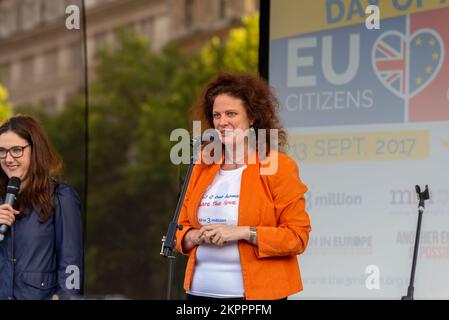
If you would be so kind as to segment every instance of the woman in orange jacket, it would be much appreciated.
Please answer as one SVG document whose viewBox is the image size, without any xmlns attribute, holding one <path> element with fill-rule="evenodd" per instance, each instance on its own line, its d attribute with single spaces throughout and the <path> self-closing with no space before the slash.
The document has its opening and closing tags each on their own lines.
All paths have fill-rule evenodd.
<svg viewBox="0 0 449 320">
<path fill-rule="evenodd" d="M 306 248 L 311 228 L 309 217 L 305 210 L 304 193 L 308 190 L 300 179 L 296 161 L 277 149 L 286 145 L 286 134 L 280 125 L 277 111 L 278 107 L 276 99 L 265 81 L 252 75 L 236 73 L 223 73 L 207 85 L 200 99 L 194 108 L 197 117 L 206 128 L 216 130 L 219 139 L 218 143 L 223 155 L 216 162 L 202 161 L 195 165 L 188 187 L 178 223 L 184 227 L 177 234 L 177 251 L 189 255 L 184 284 L 188 299 L 283 299 L 302 290 L 301 278 L 297 258 Z M 272 142 L 273 133 L 277 133 L 277 141 Z M 251 143 L 251 134 L 255 137 L 256 143 Z M 268 134 L 262 134 L 262 129 L 269 130 Z"/>
</svg>

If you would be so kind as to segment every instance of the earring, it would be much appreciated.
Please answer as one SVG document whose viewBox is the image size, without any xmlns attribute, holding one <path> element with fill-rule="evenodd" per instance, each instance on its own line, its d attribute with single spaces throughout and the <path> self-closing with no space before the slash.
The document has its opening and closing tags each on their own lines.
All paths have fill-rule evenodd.
<svg viewBox="0 0 449 320">
<path fill-rule="evenodd" d="M 255 130 L 252 124 L 249 130 L 252 132 L 255 132 Z"/>
</svg>

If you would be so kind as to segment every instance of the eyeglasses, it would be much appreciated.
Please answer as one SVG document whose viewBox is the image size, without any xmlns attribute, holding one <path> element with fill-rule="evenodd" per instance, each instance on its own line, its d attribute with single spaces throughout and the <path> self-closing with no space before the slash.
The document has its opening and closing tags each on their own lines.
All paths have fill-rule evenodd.
<svg viewBox="0 0 449 320">
<path fill-rule="evenodd" d="M 26 145 L 24 146 L 14 146 L 8 149 L 2 148 L 0 148 L 0 159 L 4 159 L 7 157 L 8 151 L 12 157 L 15 158 L 19 158 L 23 156 L 24 149 L 28 147 L 30 145 Z"/>
</svg>

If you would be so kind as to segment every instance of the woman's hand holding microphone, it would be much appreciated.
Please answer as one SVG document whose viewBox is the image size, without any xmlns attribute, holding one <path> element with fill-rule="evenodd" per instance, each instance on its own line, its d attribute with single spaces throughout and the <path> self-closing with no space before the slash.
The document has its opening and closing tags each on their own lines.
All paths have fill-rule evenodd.
<svg viewBox="0 0 449 320">
<path fill-rule="evenodd" d="M 14 209 L 8 204 L 4 204 L 0 205 L 0 225 L 5 224 L 9 226 L 10 226 L 14 223 L 15 219 L 15 215 L 19 214 L 19 211 L 18 211 Z"/>
</svg>

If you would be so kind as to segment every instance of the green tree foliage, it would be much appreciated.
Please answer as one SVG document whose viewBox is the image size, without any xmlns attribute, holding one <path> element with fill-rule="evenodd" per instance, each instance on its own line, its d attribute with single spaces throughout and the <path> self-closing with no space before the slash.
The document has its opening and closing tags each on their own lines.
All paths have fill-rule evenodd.
<svg viewBox="0 0 449 320">
<path fill-rule="evenodd" d="M 248 16 L 243 18 L 243 26 L 239 28 L 235 28 L 230 31 L 228 40 L 224 43 L 217 37 L 213 37 L 209 43 L 200 51 L 200 59 L 204 69 L 214 74 L 218 71 L 224 70 L 231 71 L 240 71 L 257 73 L 258 69 L 259 26 L 258 15 Z"/>
<path fill-rule="evenodd" d="M 12 115 L 12 108 L 10 104 L 8 102 L 8 93 L 7 89 L 0 84 L 0 121 L 3 121 L 8 118 Z"/>
<path fill-rule="evenodd" d="M 113 47 L 103 47 L 96 54 L 97 63 L 96 78 L 90 87 L 89 116 L 89 144 L 86 246 L 86 293 L 90 295 L 120 294 L 127 298 L 165 298 L 167 263 L 159 254 L 162 238 L 174 213 L 179 191 L 179 178 L 184 175 L 186 167 L 174 166 L 170 160 L 170 149 L 176 142 L 170 142 L 170 133 L 177 128 L 191 129 L 190 109 L 204 84 L 222 70 L 257 72 L 258 56 L 258 16 L 244 18 L 243 28 L 231 29 L 227 42 L 214 38 L 198 53 L 187 55 L 174 44 L 170 44 L 157 53 L 151 50 L 150 43 L 141 36 L 127 30 L 117 32 L 117 45 Z M 84 102 L 80 97 L 71 101 L 61 113 L 52 116 L 39 114 L 53 141 L 65 160 L 65 179 L 77 187 L 79 192 L 83 191 L 84 153 Z M 181 299 L 185 259 L 178 256 L 175 277 L 175 296 Z"/>
</svg>

